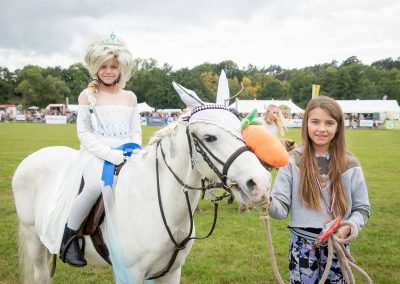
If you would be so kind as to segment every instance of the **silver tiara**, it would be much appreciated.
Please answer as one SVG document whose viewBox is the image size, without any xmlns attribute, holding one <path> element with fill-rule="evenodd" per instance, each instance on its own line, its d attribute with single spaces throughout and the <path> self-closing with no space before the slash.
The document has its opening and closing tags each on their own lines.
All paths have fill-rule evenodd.
<svg viewBox="0 0 400 284">
<path fill-rule="evenodd" d="M 125 46 L 125 43 L 121 38 L 114 34 L 114 32 L 109 33 L 106 37 L 101 40 L 100 44 L 105 45 L 116 45 Z"/>
</svg>

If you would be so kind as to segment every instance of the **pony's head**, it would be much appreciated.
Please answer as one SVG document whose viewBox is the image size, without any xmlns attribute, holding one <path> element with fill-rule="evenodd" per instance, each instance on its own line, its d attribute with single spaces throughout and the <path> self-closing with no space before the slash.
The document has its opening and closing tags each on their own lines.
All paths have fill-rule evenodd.
<svg viewBox="0 0 400 284">
<path fill-rule="evenodd" d="M 232 191 L 239 201 L 248 205 L 259 204 L 264 202 L 269 198 L 268 194 L 271 182 L 271 174 L 263 167 L 258 159 L 249 149 L 245 144 L 241 132 L 241 124 L 236 115 L 229 111 L 229 109 L 221 105 L 205 103 L 192 91 L 185 88 L 178 84 L 173 83 L 174 86 L 182 100 L 192 111 L 182 118 L 187 124 L 186 129 L 189 142 L 192 167 L 203 176 L 213 180 L 224 184 L 225 189 Z"/>
</svg>

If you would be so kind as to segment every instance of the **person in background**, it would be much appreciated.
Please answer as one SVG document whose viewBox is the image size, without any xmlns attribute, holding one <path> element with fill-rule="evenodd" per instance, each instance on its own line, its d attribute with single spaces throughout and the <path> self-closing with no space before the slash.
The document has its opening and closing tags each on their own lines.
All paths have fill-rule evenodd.
<svg viewBox="0 0 400 284">
<path fill-rule="evenodd" d="M 317 245 L 316 240 L 325 224 L 340 216 L 345 220 L 352 222 L 361 230 L 368 221 L 370 214 L 370 206 L 366 184 L 362 169 L 356 158 L 346 151 L 345 137 L 344 114 L 336 101 L 323 95 L 312 99 L 307 105 L 302 124 L 302 135 L 303 145 L 290 152 L 288 165 L 280 169 L 274 183 L 269 204 L 269 212 L 272 218 L 283 219 L 290 215 L 289 227 L 291 232 L 289 258 L 289 266 L 291 283 L 317 283 L 323 274 L 327 259 L 328 251 L 327 244 Z M 342 271 L 339 265 L 337 256 L 334 250 L 333 262 L 326 283 L 344 283 Z M 336 232 L 337 238 L 344 238 L 349 234 L 351 229 L 348 224 L 339 228 Z"/>
<path fill-rule="evenodd" d="M 87 263 L 79 246 L 76 235 L 84 220 L 99 197 L 104 184 L 102 180 L 103 168 L 105 161 L 115 165 L 121 164 L 131 153 L 133 149 L 126 149 L 125 145 L 136 145 L 139 149 L 142 141 L 140 117 L 135 94 L 130 91 L 124 90 L 125 85 L 131 76 L 134 64 L 133 57 L 122 40 L 113 33 L 106 36 L 98 38 L 88 47 L 85 58 L 88 70 L 93 80 L 86 89 L 82 91 L 79 97 L 79 106 L 77 120 L 77 134 L 81 144 L 81 152 L 89 156 L 83 170 L 83 175 L 85 183 L 83 190 L 73 202 L 62 240 L 60 256 L 63 261 L 75 267 L 85 266 Z"/>
<path fill-rule="evenodd" d="M 284 120 L 281 110 L 275 105 L 271 104 L 272 105 L 268 105 L 265 112 L 262 126 L 267 130 L 273 134 L 277 136 L 282 137 L 285 135 L 285 131 Z"/>
</svg>

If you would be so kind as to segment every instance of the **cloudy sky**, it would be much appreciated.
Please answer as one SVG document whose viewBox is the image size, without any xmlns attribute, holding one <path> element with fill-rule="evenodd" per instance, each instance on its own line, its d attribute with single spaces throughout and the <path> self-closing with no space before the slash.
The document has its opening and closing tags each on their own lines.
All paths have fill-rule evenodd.
<svg viewBox="0 0 400 284">
<path fill-rule="evenodd" d="M 339 63 L 351 56 L 357 56 L 365 65 L 389 57 L 396 59 L 400 56 L 400 0 L 304 0 L 300 1 L 290 0 L 118 0 L 111 1 L 96 0 L 15 0 L 2 1 L 0 23 L 0 65 L 13 70 L 31 64 L 42 66 L 59 66 L 66 67 L 82 60 L 86 46 L 95 36 L 112 31 L 123 38 L 136 58 L 155 58 L 160 65 L 168 63 L 175 69 L 186 67 L 191 68 L 204 62 L 218 63 L 224 60 L 232 60 L 241 67 L 251 64 L 260 67 L 275 64 L 285 68 L 298 68 L 337 60 Z"/>
</svg>

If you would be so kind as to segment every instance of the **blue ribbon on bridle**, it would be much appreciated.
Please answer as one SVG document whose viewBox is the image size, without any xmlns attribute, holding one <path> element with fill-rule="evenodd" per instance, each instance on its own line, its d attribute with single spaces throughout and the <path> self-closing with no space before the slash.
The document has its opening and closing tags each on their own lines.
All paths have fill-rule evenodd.
<svg viewBox="0 0 400 284">
<path fill-rule="evenodd" d="M 113 183 L 114 174 L 115 168 L 116 165 L 110 162 L 106 161 L 104 161 L 102 176 L 101 180 L 104 181 L 104 185 L 112 187 Z M 135 143 L 127 143 L 123 145 L 122 145 L 117 148 L 114 149 L 117 150 L 122 150 L 125 157 L 130 157 L 132 154 L 133 150 L 137 149 L 141 149 L 141 146 Z"/>
</svg>

